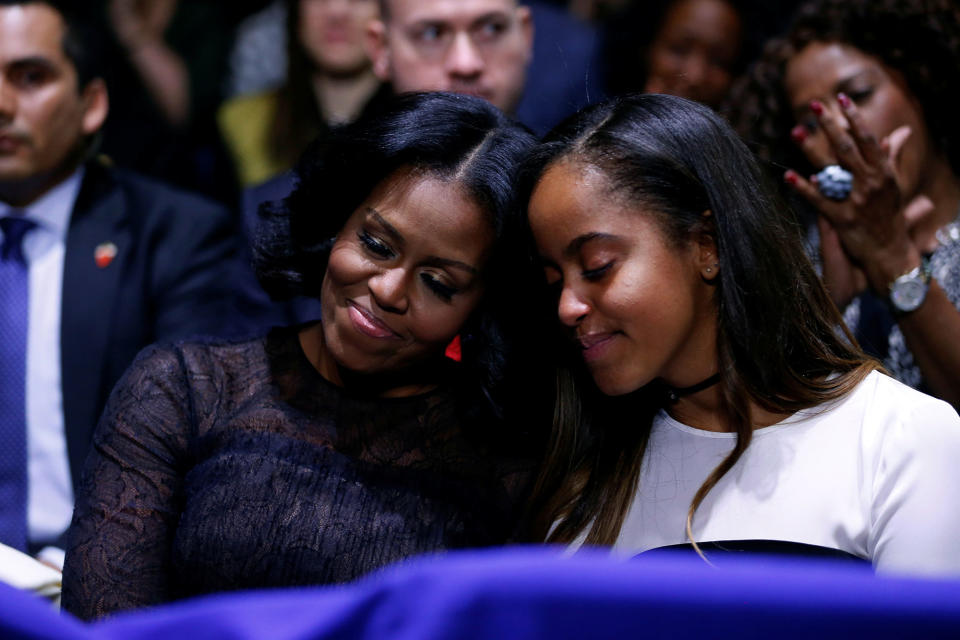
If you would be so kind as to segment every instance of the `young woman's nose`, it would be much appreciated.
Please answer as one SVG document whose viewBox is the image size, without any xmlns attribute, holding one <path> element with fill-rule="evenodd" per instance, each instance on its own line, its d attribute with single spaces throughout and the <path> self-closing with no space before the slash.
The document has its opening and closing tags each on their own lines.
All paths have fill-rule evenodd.
<svg viewBox="0 0 960 640">
<path fill-rule="evenodd" d="M 558 316 L 561 322 L 570 327 L 574 327 L 581 322 L 584 317 L 589 313 L 590 307 L 584 298 L 570 286 L 564 286 L 561 292 L 560 299 L 558 305 Z"/>
</svg>

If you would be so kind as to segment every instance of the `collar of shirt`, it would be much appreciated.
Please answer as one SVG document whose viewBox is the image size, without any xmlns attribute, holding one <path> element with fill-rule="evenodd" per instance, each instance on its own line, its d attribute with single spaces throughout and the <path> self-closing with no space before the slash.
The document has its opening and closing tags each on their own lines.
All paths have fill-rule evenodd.
<svg viewBox="0 0 960 640">
<path fill-rule="evenodd" d="M 4 202 L 0 201 L 0 217 L 10 216 L 15 211 L 25 211 L 25 217 L 33 221 L 40 227 L 53 234 L 60 240 L 65 239 L 71 213 L 79 192 L 85 168 L 80 168 L 27 207 L 15 208 Z"/>
</svg>

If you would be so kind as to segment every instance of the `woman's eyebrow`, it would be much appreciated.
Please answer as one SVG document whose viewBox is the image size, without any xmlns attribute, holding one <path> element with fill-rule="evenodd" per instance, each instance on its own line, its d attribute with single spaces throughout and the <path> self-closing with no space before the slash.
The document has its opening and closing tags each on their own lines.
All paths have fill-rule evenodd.
<svg viewBox="0 0 960 640">
<path fill-rule="evenodd" d="M 383 229 L 398 245 L 402 246 L 405 241 L 401 233 L 392 225 L 375 209 L 371 207 L 366 207 L 367 215 L 380 225 Z M 432 256 L 426 261 L 433 266 L 457 268 L 465 271 L 474 276 L 481 274 L 477 268 L 464 262 L 435 256 Z"/>
<path fill-rule="evenodd" d="M 480 275 L 479 269 L 461 261 L 433 256 L 429 257 L 425 262 L 431 266 L 456 268 L 467 272 L 476 277 Z"/>
<path fill-rule="evenodd" d="M 612 234 L 599 232 L 592 232 L 578 236 L 571 241 L 563 251 L 563 256 L 567 258 L 575 257 L 586 244 L 594 240 L 601 239 L 614 239 L 616 236 Z"/>
<path fill-rule="evenodd" d="M 838 88 L 843 88 L 852 83 L 862 78 L 870 80 L 874 73 L 873 69 L 869 68 L 859 68 L 843 76 L 837 81 L 835 86 Z"/>
<path fill-rule="evenodd" d="M 849 85 L 863 77 L 870 81 L 874 74 L 873 70 L 869 68 L 858 68 L 842 76 L 834 83 L 833 90 L 837 92 L 848 90 Z M 790 106 L 796 118 L 810 112 L 809 101 L 801 104 Z"/>
<path fill-rule="evenodd" d="M 384 230 L 398 245 L 402 246 L 405 242 L 403 235 L 392 225 L 375 209 L 368 206 L 366 209 L 369 217 L 378 223 Z"/>
</svg>

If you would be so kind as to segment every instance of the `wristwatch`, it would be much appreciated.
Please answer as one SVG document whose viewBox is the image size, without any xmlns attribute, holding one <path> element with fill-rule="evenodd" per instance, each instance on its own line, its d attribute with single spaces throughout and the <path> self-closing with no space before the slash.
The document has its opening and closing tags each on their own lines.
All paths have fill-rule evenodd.
<svg viewBox="0 0 960 640">
<path fill-rule="evenodd" d="M 891 284 L 889 290 L 889 301 L 895 313 L 905 314 L 914 311 L 921 306 L 928 291 L 931 277 L 931 266 L 929 256 L 923 256 L 921 265 L 895 279 Z"/>
</svg>

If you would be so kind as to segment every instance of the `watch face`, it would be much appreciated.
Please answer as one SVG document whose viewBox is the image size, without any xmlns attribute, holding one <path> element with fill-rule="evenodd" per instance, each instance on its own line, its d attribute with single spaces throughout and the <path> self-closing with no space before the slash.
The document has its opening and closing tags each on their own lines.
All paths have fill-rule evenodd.
<svg viewBox="0 0 960 640">
<path fill-rule="evenodd" d="M 924 299 L 929 285 L 921 277 L 912 277 L 903 276 L 895 281 L 891 287 L 890 294 L 890 300 L 893 306 L 898 310 L 902 312 L 909 312 L 915 310 L 920 306 Z"/>
</svg>

